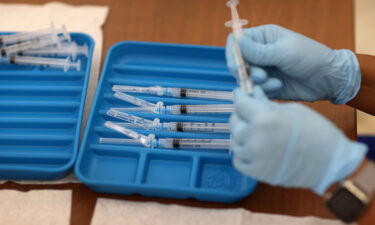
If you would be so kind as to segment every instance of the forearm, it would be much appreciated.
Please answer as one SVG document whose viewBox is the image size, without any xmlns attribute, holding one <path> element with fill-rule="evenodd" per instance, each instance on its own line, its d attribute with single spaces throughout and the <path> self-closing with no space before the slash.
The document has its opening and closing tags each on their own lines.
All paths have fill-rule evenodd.
<svg viewBox="0 0 375 225">
<path fill-rule="evenodd" d="M 349 102 L 347 104 L 355 108 L 370 114 L 375 115 L 375 56 L 366 55 L 358 54 L 357 56 L 359 63 L 361 71 L 362 77 L 361 86 L 359 92 L 355 98 Z"/>
<path fill-rule="evenodd" d="M 358 222 L 359 225 L 373 225 L 373 224 L 375 220 L 375 202 L 373 199 L 368 208 L 364 214 L 360 219 Z"/>
<path fill-rule="evenodd" d="M 370 114 L 375 115 L 375 56 L 357 54 L 357 58 L 360 66 L 362 77 L 361 86 L 359 92 L 355 98 L 351 101 L 347 103 L 349 105 L 360 110 Z M 374 198 L 369 205 L 365 213 L 363 214 L 358 222 L 359 225 L 373 225 L 375 218 L 375 201 Z M 360 167 L 357 172 L 362 169 L 367 162 L 365 159 Z"/>
</svg>

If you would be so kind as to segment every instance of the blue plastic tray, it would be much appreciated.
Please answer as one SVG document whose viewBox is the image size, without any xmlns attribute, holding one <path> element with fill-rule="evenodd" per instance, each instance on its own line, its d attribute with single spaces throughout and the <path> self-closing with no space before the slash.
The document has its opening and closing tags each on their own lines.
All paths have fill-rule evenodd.
<svg viewBox="0 0 375 225">
<path fill-rule="evenodd" d="M 82 64 L 81 72 L 73 71 L 64 72 L 60 69 L 45 68 L 19 65 L 10 65 L 0 64 L 0 179 L 52 180 L 65 176 L 73 166 L 77 155 L 85 97 L 90 71 L 91 59 L 94 43 L 91 37 L 81 33 L 72 33 L 72 39 L 80 44 L 87 44 L 89 48 L 89 58 L 80 57 Z"/>
<path fill-rule="evenodd" d="M 169 87 L 178 87 L 219 90 L 233 90 L 236 86 L 235 81 L 226 68 L 224 49 L 216 47 L 136 42 L 123 42 L 113 46 L 108 53 L 98 88 L 75 169 L 75 175 L 92 189 L 99 192 L 121 194 L 140 194 L 146 196 L 153 196 L 183 199 L 188 198 L 194 198 L 199 200 L 223 202 L 232 202 L 240 200 L 253 191 L 256 185 L 255 181 L 237 172 L 232 166 L 231 157 L 227 151 L 150 149 L 138 146 L 107 144 L 99 144 L 98 137 L 125 137 L 103 126 L 106 120 L 119 121 L 106 115 L 106 111 L 111 107 L 127 107 L 131 105 L 113 97 L 112 84 L 149 86 L 158 85 Z M 164 121 L 228 122 L 229 115 L 202 115 L 198 116 L 178 115 L 160 115 L 149 113 L 136 113 L 136 115 L 151 119 L 157 117 Z M 151 102 L 162 101 L 167 104 L 192 104 L 229 103 L 212 100 L 185 99 L 147 95 L 136 95 Z M 155 132 L 156 137 L 207 138 L 229 138 L 229 134 L 166 132 Z M 143 135 L 151 132 L 139 130 Z"/>
</svg>

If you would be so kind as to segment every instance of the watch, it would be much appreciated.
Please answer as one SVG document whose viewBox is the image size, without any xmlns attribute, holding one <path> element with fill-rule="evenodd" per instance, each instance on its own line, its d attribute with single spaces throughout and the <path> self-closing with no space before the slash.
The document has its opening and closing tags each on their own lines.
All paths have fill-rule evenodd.
<svg viewBox="0 0 375 225">
<path fill-rule="evenodd" d="M 375 191 L 375 163 L 369 160 L 368 162 L 359 173 L 352 178 L 344 181 L 340 184 L 340 186 L 327 196 L 326 205 L 328 209 L 340 219 L 345 222 L 350 223 L 356 221 L 361 215 L 369 204 Z"/>
</svg>

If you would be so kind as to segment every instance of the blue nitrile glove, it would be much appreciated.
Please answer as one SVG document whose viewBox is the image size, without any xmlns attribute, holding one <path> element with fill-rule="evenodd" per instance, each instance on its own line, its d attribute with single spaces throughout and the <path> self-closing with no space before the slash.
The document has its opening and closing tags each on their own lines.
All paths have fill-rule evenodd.
<svg viewBox="0 0 375 225">
<path fill-rule="evenodd" d="M 305 101 L 328 100 L 336 104 L 343 104 L 354 98 L 360 89 L 361 75 L 359 65 L 355 54 L 349 50 L 333 50 L 324 45 L 302 35 L 292 31 L 276 25 L 264 25 L 261 26 L 243 30 L 244 34 L 239 40 L 239 45 L 245 61 L 252 65 L 259 66 L 265 70 L 268 77 L 263 73 L 253 73 L 252 78 L 256 84 L 260 85 L 270 97 L 286 100 L 300 100 Z M 231 34 L 228 38 L 226 52 L 228 67 L 232 74 L 236 74 L 232 48 L 233 39 Z"/>
<path fill-rule="evenodd" d="M 295 103 L 278 103 L 269 101 L 260 87 L 256 86 L 252 98 L 239 89 L 235 91 L 235 104 L 236 110 L 230 121 L 232 140 L 231 145 L 234 157 L 234 165 L 239 171 L 260 181 L 282 186 L 308 188 L 322 195 L 330 185 L 345 178 L 355 171 L 365 157 L 368 148 L 364 145 L 350 140 L 328 120 L 316 112 L 301 104 Z"/>
</svg>

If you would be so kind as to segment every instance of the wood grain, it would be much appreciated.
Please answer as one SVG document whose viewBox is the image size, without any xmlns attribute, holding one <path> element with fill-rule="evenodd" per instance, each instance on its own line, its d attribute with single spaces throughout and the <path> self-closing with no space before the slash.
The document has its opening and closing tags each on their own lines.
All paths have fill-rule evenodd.
<svg viewBox="0 0 375 225">
<path fill-rule="evenodd" d="M 218 46 L 224 46 L 229 30 L 222 25 L 229 17 L 229 13 L 224 0 L 99 0 L 62 0 L 73 5 L 86 4 L 110 5 L 110 10 L 107 22 L 103 28 L 104 34 L 103 58 L 110 46 L 120 41 L 129 40 L 192 44 Z M 239 9 L 241 17 L 249 19 L 251 26 L 274 23 L 292 29 L 319 41 L 333 48 L 343 48 L 354 49 L 354 37 L 353 0 L 242 0 Z M 261 184 L 254 193 L 241 202 L 234 204 L 226 204 L 199 202 L 194 200 L 180 200 L 149 198 L 138 196 L 122 196 L 98 194 L 93 192 L 81 184 L 70 184 L 46 186 L 38 185 L 20 185 L 9 182 L 0 186 L 1 189 L 29 190 L 34 189 L 73 189 L 73 198 L 71 224 L 89 224 L 97 197 L 104 197 L 137 201 L 154 201 L 200 207 L 221 208 L 243 207 L 256 212 L 264 212 L 299 216 L 314 215 L 328 218 L 332 217 L 325 208 L 321 198 L 306 190 L 287 189 Z M 355 138 L 355 111 L 347 106 L 335 106 L 325 102 L 319 102 L 306 104 L 328 117 L 350 137 Z M 43 0 L 30 0 L 26 1 L 2 0 L 0 2 L 15 3 L 20 2 L 25 3 L 40 4 L 48 1 Z"/>
</svg>

